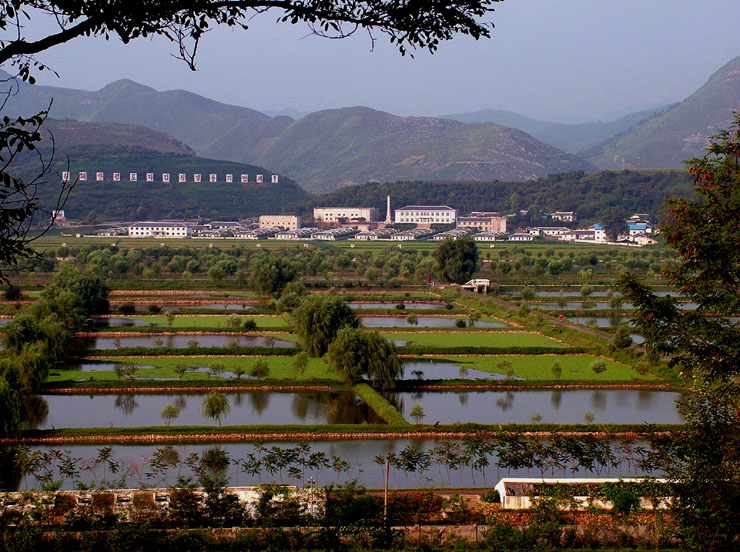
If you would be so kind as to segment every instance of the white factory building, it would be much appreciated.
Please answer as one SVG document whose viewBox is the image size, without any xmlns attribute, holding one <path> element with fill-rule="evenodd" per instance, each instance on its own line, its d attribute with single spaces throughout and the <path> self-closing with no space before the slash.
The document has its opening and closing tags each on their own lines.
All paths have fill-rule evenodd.
<svg viewBox="0 0 740 552">
<path fill-rule="evenodd" d="M 457 224 L 457 210 L 447 206 L 434 206 L 410 205 L 395 210 L 395 217 L 394 222 L 397 224 Z"/>
<path fill-rule="evenodd" d="M 301 228 L 301 220 L 300 216 L 290 215 L 261 215 L 259 218 L 259 228 L 278 228 L 284 230 L 297 230 Z"/>
<path fill-rule="evenodd" d="M 128 229 L 128 233 L 129 237 L 146 238 L 187 238 L 192 236 L 192 228 L 183 223 L 169 222 L 141 222 L 131 225 Z"/>
<path fill-rule="evenodd" d="M 319 207 L 313 209 L 313 217 L 315 221 L 332 223 L 337 222 L 377 222 L 379 219 L 379 210 L 374 207 Z"/>
</svg>

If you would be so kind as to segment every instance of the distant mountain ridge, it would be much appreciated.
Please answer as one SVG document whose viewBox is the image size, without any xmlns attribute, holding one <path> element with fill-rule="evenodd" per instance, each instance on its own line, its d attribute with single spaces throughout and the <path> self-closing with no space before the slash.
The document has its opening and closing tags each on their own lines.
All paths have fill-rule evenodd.
<svg viewBox="0 0 740 552">
<path fill-rule="evenodd" d="M 740 57 L 736 57 L 716 72 L 693 94 L 661 115 L 642 122 L 632 129 L 596 145 L 582 153 L 587 159 L 604 168 L 676 168 L 682 166 L 684 160 L 703 155 L 708 139 L 719 131 L 727 128 L 734 117 L 733 113 L 740 110 Z"/>
<path fill-rule="evenodd" d="M 45 108 L 54 97 L 52 116 L 91 122 L 110 122 L 142 125 L 170 135 L 191 147 L 200 156 L 265 166 L 296 179 L 308 190 L 320 192 L 373 179 L 388 180 L 403 178 L 442 178 L 488 180 L 528 180 L 551 173 L 595 169 L 593 165 L 532 138 L 520 131 L 489 123 L 469 125 L 433 117 L 400 117 L 363 107 L 326 110 L 312 113 L 298 120 L 283 116 L 271 117 L 251 109 L 223 104 L 182 90 L 160 92 L 128 80 L 120 80 L 93 92 L 22 84 L 20 93 L 12 97 L 6 110 L 27 114 Z"/>
<path fill-rule="evenodd" d="M 595 122 L 575 124 L 570 124 L 541 121 L 510 111 L 488 109 L 467 113 L 444 115 L 442 117 L 460 121 L 465 123 L 490 122 L 522 130 L 535 138 L 572 154 L 576 155 L 613 136 L 626 131 L 639 122 L 657 116 L 672 106 L 666 106 L 630 113 L 610 122 Z"/>
<path fill-rule="evenodd" d="M 435 178 L 481 180 L 529 180 L 552 173 L 595 168 L 581 160 L 534 139 L 521 131 L 492 124 L 478 124 L 468 125 L 454 121 L 428 117 L 401 117 L 364 107 L 353 107 L 315 112 L 293 122 L 278 135 L 262 142 L 247 153 L 247 145 L 229 155 L 232 159 L 249 158 L 291 175 L 301 175 L 300 181 L 309 191 L 325 191 L 370 180 L 384 181 L 407 178 Z M 225 152 L 230 145 L 238 145 L 235 135 L 226 135 L 218 146 Z"/>
</svg>

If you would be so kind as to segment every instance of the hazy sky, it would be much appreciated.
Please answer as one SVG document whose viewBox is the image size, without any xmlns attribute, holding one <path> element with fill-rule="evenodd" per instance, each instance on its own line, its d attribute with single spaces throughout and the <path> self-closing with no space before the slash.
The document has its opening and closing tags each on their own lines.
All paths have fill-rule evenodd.
<svg viewBox="0 0 740 552">
<path fill-rule="evenodd" d="M 291 108 L 306 111 L 345 106 L 362 105 L 402 115 L 435 115 L 490 108 L 516 111 L 536 118 L 569 122 L 591 120 L 617 110 L 667 100 L 680 101 L 704 83 L 710 74 L 739 54 L 740 0 L 505 0 L 491 17 L 496 26 L 491 40 L 477 41 L 461 36 L 443 45 L 434 56 L 418 51 L 415 58 L 402 57 L 381 38 L 372 52 L 369 37 L 361 32 L 349 39 L 331 41 L 308 35 L 306 27 L 274 23 L 278 13 L 258 16 L 248 32 L 216 29 L 203 38 L 196 73 L 170 55 L 174 48 L 162 40 L 139 40 L 127 46 L 115 41 L 81 38 L 45 53 L 41 58 L 60 74 L 60 79 L 47 74 L 38 80 L 45 84 L 94 90 L 112 81 L 126 77 L 159 90 L 183 88 L 220 101 L 267 111 Z"/>
</svg>

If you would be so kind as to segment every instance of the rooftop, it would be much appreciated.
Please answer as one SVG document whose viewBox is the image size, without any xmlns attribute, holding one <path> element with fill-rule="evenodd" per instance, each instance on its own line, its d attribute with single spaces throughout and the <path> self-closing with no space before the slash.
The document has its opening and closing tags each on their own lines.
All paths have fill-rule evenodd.
<svg viewBox="0 0 740 552">
<path fill-rule="evenodd" d="M 412 210 L 416 211 L 417 210 L 436 210 L 441 211 L 456 210 L 446 205 L 440 206 L 416 205 L 408 205 L 395 210 L 397 211 Z"/>
</svg>

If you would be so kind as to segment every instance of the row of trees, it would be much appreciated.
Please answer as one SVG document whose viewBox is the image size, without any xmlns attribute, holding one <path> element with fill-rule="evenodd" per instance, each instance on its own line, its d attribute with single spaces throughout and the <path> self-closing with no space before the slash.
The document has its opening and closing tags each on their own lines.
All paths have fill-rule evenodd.
<svg viewBox="0 0 740 552">
<path fill-rule="evenodd" d="M 348 305 L 339 297 L 312 295 L 305 295 L 292 314 L 293 325 L 307 354 L 313 357 L 321 357 L 342 377 L 350 383 L 354 383 L 367 376 L 374 385 L 382 389 L 393 387 L 396 379 L 404 372 L 397 355 L 396 345 L 384 338 L 376 331 L 369 331 L 362 328 L 359 319 Z"/>
<path fill-rule="evenodd" d="M 4 407 L 0 423 L 0 436 L 11 436 L 19 430 L 24 403 L 19 396 L 37 392 L 51 365 L 64 359 L 71 349 L 73 333 L 85 325 L 89 315 L 108 312 L 107 288 L 98 277 L 90 273 L 82 274 L 70 265 L 65 265 L 37 301 L 22 308 L 11 322 L 4 327 L 3 345 L 7 353 L 0 360 L 0 404 Z"/>
<path fill-rule="evenodd" d="M 435 252 L 390 246 L 376 251 L 339 251 L 325 247 L 287 247 L 270 251 L 238 245 L 225 248 L 191 248 L 166 246 L 124 249 L 109 245 L 95 244 L 79 247 L 61 247 L 47 253 L 35 269 L 51 273 L 58 264 L 57 258 L 66 258 L 81 270 L 91 270 L 108 278 L 156 278 L 164 276 L 187 279 L 207 277 L 212 283 L 233 280 L 266 295 L 279 294 L 288 283 L 301 276 L 330 276 L 334 274 L 352 274 L 372 281 L 403 281 L 422 283 L 428 280 L 457 281 L 481 268 L 506 275 L 556 276 L 573 272 L 589 266 L 596 270 L 615 274 L 625 269 L 658 272 L 672 254 L 666 250 L 641 250 L 625 251 L 615 248 L 602 248 L 578 255 L 553 248 L 535 251 L 516 245 L 508 245 L 481 253 L 470 239 L 464 239 L 440 244 Z"/>
</svg>

